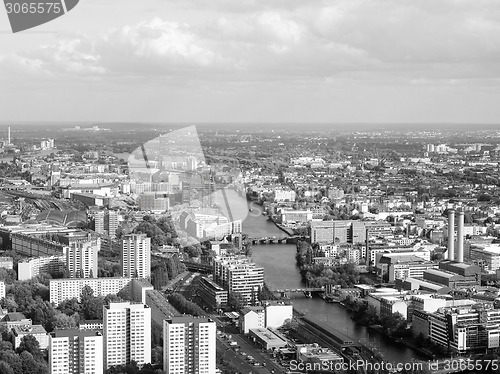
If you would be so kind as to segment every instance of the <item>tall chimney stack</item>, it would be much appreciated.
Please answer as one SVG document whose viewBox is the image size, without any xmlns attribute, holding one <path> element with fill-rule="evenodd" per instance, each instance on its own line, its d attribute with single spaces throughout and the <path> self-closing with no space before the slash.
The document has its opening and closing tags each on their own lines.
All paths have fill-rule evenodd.
<svg viewBox="0 0 500 374">
<path fill-rule="evenodd" d="M 458 217 L 457 236 L 457 261 L 461 263 L 463 262 L 464 258 L 464 250 L 463 245 L 464 247 L 464 212 L 465 211 L 461 210 L 457 212 Z"/>
<path fill-rule="evenodd" d="M 11 145 L 9 144 L 11 144 L 11 130 L 9 125 L 8 130 L 8 139 L 7 144 Z"/>
<path fill-rule="evenodd" d="M 447 255 L 445 259 L 452 260 L 454 260 L 454 246 L 455 234 L 454 236 L 455 228 L 455 210 L 451 209 L 449 210 L 448 211 L 448 244 Z"/>
</svg>

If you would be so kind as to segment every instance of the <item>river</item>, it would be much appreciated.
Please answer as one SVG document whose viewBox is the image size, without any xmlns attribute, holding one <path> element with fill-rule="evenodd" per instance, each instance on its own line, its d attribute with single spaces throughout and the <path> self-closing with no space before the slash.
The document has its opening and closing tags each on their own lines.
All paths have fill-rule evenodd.
<svg viewBox="0 0 500 374">
<path fill-rule="evenodd" d="M 347 310 L 338 304 L 327 303 L 318 297 L 307 298 L 301 293 L 292 293 L 290 297 L 295 309 L 330 325 L 335 329 L 342 332 L 355 340 L 375 348 L 381 353 L 385 360 L 392 362 L 410 362 L 414 359 L 424 359 L 411 350 L 370 329 L 355 324 Z M 287 244 L 269 244 L 265 245 L 253 245 L 252 261 L 265 269 L 265 281 L 273 289 L 296 288 L 303 286 L 298 268 L 295 262 L 296 245 Z M 261 213 L 263 208 L 252 203 L 252 210 L 243 223 L 243 231 L 251 237 L 278 237 L 283 236 L 283 232 L 279 229 Z"/>
</svg>

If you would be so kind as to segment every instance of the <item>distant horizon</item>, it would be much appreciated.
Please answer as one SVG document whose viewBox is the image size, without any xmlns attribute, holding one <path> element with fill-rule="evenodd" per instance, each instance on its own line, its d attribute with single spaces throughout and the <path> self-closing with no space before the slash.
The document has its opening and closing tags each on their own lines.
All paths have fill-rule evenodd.
<svg viewBox="0 0 500 374">
<path fill-rule="evenodd" d="M 92 126 L 97 126 L 101 129 L 109 129 L 111 133 L 116 133 L 121 131 L 130 133 L 137 132 L 145 132 L 164 133 L 170 131 L 176 131 L 185 127 L 196 126 L 201 133 L 211 132 L 256 133 L 269 133 L 274 132 L 278 135 L 285 136 L 289 133 L 301 133 L 333 135 L 342 134 L 387 132 L 404 133 L 420 133 L 436 134 L 440 133 L 449 134 L 480 132 L 500 133 L 500 123 L 464 123 L 438 122 L 419 123 L 415 122 L 381 123 L 343 122 L 345 123 L 297 122 L 175 122 L 137 122 L 131 121 L 127 122 L 115 121 L 111 122 L 85 121 L 36 121 L 16 122 L 0 122 L 0 139 L 7 131 L 7 127 L 11 128 L 12 137 L 25 132 L 47 132 L 47 136 L 57 138 L 57 135 L 70 135 L 88 131 Z M 75 126 L 81 126 L 81 131 L 73 130 Z"/>
<path fill-rule="evenodd" d="M 134 124 L 157 125 L 210 125 L 255 124 L 299 125 L 303 124 L 320 125 L 349 125 L 353 124 L 368 125 L 458 125 L 473 125 L 500 126 L 500 118 L 498 122 L 472 121 L 461 122 L 453 121 L 428 121 L 424 122 L 414 121 L 385 121 L 375 122 L 353 121 L 330 122 L 312 121 L 298 121 L 294 122 L 290 121 L 209 121 L 205 122 L 191 121 L 126 121 L 122 121 L 118 120 L 114 121 L 70 120 L 57 120 L 25 121 L 21 120 L 15 121 L 0 121 L 0 126 L 19 125 L 41 125 L 46 124 L 63 125 L 68 124 L 78 126 L 97 126 L 107 124 L 115 125 L 118 124 Z"/>
</svg>

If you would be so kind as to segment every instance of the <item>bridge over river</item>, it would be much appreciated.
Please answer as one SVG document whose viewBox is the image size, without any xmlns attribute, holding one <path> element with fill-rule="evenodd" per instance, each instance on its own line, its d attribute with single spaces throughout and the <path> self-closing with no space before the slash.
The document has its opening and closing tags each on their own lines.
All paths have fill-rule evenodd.
<svg viewBox="0 0 500 374">
<path fill-rule="evenodd" d="M 325 291 L 325 287 L 303 287 L 299 288 L 279 289 L 275 289 L 271 290 L 271 292 L 276 293 L 280 293 L 283 298 L 288 298 L 290 293 L 300 292 L 304 293 L 307 297 L 312 297 L 312 292 L 323 292 Z"/>
<path fill-rule="evenodd" d="M 296 244 L 298 240 L 306 240 L 310 238 L 307 236 L 301 236 L 295 235 L 297 236 L 291 236 L 275 237 L 277 236 L 269 237 L 246 237 L 245 241 L 250 242 L 254 245 L 263 244 Z"/>
</svg>

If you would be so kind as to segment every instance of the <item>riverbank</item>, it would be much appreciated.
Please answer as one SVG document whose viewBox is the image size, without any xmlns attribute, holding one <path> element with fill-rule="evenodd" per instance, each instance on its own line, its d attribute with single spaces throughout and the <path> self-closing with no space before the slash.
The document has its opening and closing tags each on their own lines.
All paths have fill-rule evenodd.
<svg viewBox="0 0 500 374">
<path fill-rule="evenodd" d="M 432 360 L 436 359 L 436 355 L 430 351 L 424 348 L 419 347 L 413 343 L 412 344 L 411 338 L 395 338 L 390 336 L 383 332 L 382 327 L 373 325 L 375 326 L 368 326 L 368 328 L 389 339 L 393 341 L 404 345 L 408 348 L 427 358 Z"/>
<path fill-rule="evenodd" d="M 270 215 L 268 219 L 279 229 L 284 232 L 289 236 L 291 236 L 294 234 L 293 229 L 287 228 L 280 224 L 275 221 Z"/>
<path fill-rule="evenodd" d="M 337 303 L 328 303 L 318 297 L 308 298 L 301 293 L 290 293 L 288 301 L 293 303 L 294 308 L 303 315 L 311 316 L 332 326 L 357 342 L 374 342 L 385 359 L 391 362 L 410 362 L 414 359 L 418 359 L 417 354 L 405 346 L 387 340 L 363 326 L 356 325 L 348 312 Z M 297 249 L 296 245 L 280 243 L 276 244 L 260 244 L 252 247 L 252 261 L 264 269 L 265 280 L 270 289 L 296 289 L 305 287 L 295 260 Z M 266 237 L 270 238 L 284 236 L 284 233 L 264 216 L 258 213 L 262 208 L 255 203 L 253 207 L 254 212 L 249 214 L 243 224 L 245 232 L 251 237 Z"/>
</svg>

